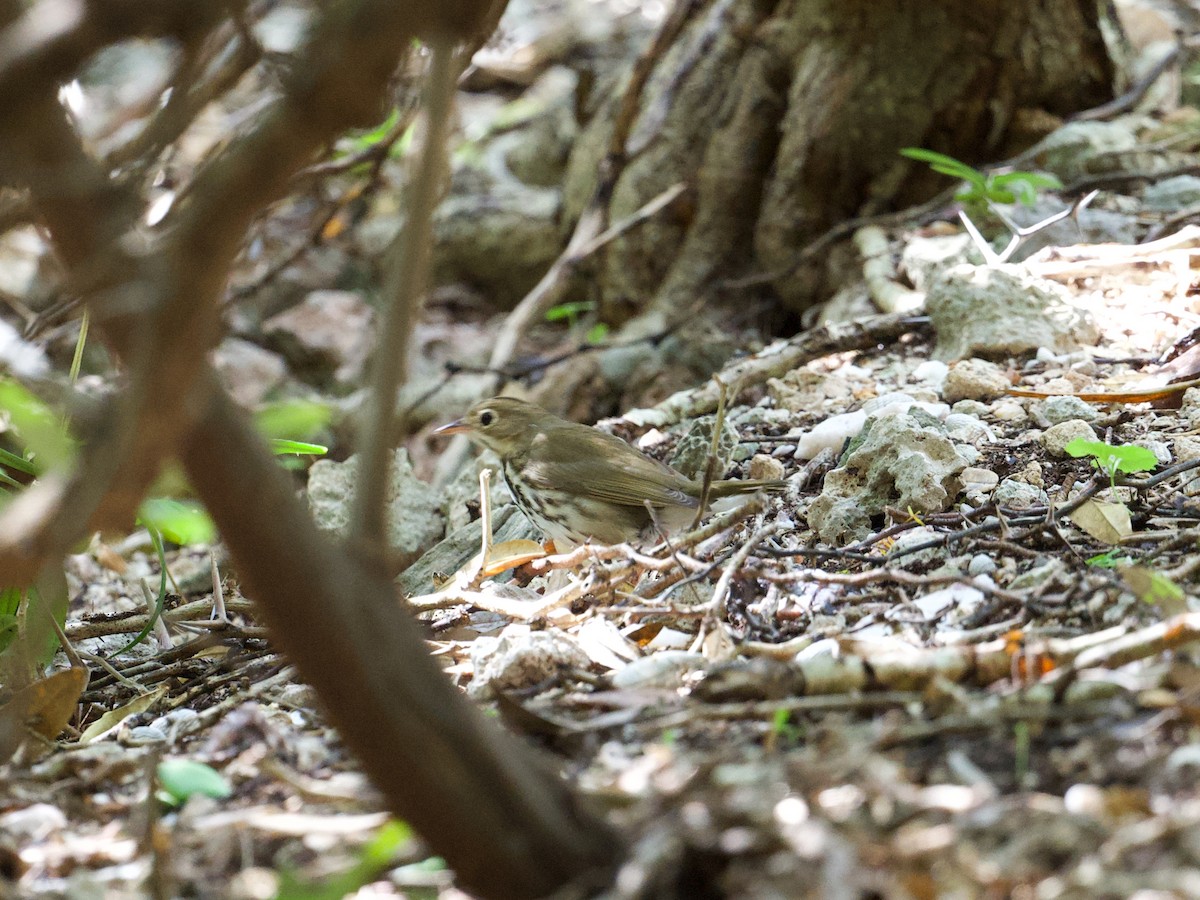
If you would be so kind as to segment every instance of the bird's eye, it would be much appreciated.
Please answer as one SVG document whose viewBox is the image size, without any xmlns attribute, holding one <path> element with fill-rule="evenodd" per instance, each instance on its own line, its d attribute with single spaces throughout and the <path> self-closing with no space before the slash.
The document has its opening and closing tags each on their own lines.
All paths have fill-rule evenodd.
<svg viewBox="0 0 1200 900">
<path fill-rule="evenodd" d="M 495 419 L 495 414 L 490 410 L 484 410 L 480 415 L 480 422 L 482 426 L 486 427 L 492 424 Z"/>
</svg>

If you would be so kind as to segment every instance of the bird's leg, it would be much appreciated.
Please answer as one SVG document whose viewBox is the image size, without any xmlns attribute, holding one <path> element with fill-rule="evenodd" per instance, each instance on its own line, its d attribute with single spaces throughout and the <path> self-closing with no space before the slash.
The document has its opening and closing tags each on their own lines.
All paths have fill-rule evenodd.
<svg viewBox="0 0 1200 900">
<path fill-rule="evenodd" d="M 728 387 L 717 374 L 712 377 L 719 389 L 718 403 L 715 415 L 710 450 L 707 458 L 696 515 L 692 525 L 692 529 L 698 528 L 707 510 L 712 484 L 717 474 L 715 470 L 720 450 L 720 439 L 725 421 L 727 400 L 729 393 Z"/>
<path fill-rule="evenodd" d="M 480 499 L 480 517 L 482 537 L 481 560 L 481 567 L 485 572 L 488 568 L 493 544 L 493 537 L 491 519 L 490 496 L 490 481 L 493 470 L 485 468 L 479 473 Z"/>
</svg>

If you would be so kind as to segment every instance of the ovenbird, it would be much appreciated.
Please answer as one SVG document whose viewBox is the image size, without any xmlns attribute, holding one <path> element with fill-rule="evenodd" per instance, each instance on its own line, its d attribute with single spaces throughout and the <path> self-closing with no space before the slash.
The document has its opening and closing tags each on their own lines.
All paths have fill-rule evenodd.
<svg viewBox="0 0 1200 900">
<path fill-rule="evenodd" d="M 620 439 L 591 427 L 564 420 L 533 404 L 513 398 L 499 397 L 477 403 L 461 419 L 436 429 L 435 434 L 463 433 L 499 457 L 505 482 L 520 510 L 551 539 L 577 545 L 589 539 L 608 544 L 631 540 L 654 525 L 672 529 L 685 525 L 697 514 L 703 485 L 668 466 L 647 456 Z M 778 490 L 784 482 L 723 480 L 710 484 L 709 499 L 717 499 L 763 489 Z"/>
</svg>

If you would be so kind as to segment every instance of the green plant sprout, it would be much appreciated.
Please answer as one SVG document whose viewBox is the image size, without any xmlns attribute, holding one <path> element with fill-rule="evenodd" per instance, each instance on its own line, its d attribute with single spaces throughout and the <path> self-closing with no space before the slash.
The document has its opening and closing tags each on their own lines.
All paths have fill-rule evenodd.
<svg viewBox="0 0 1200 900">
<path fill-rule="evenodd" d="M 997 265 L 1008 260 L 1024 238 L 1077 213 L 1091 202 L 1098 192 L 1094 191 L 1086 195 L 1071 206 L 1030 226 L 1021 227 L 1002 207 L 1019 204 L 1032 207 L 1040 190 L 1057 190 L 1063 187 L 1062 182 L 1051 173 L 1021 171 L 999 172 L 984 172 L 945 154 L 917 147 L 908 147 L 898 151 L 907 158 L 927 163 L 933 171 L 958 179 L 966 185 L 954 197 L 965 207 L 959 211 L 959 217 L 977 247 L 989 265 Z M 969 215 L 968 210 L 976 212 L 990 211 L 1010 233 L 1009 243 L 1000 253 L 995 252 Z"/>
<path fill-rule="evenodd" d="M 275 900 L 336 900 L 356 894 L 361 888 L 375 880 L 394 860 L 398 852 L 413 840 L 412 828 L 405 823 L 393 820 L 383 825 L 375 836 L 359 851 L 358 858 L 351 867 L 315 883 L 305 883 L 289 868 L 282 868 Z M 429 857 L 420 864 L 414 864 L 424 871 L 445 871 L 445 862 L 439 857 Z"/>
<path fill-rule="evenodd" d="M 1032 206 L 1036 200 L 1038 191 L 1044 189 L 1055 190 L 1063 188 L 1062 182 L 1052 174 L 1040 172 L 1015 171 L 1003 173 L 984 172 L 947 155 L 920 148 L 911 147 L 900 150 L 901 155 L 917 161 L 928 163 L 933 171 L 953 177 L 966 183 L 966 188 L 955 195 L 955 199 L 962 203 L 979 205 L 1020 203 L 1026 206 Z"/>
<path fill-rule="evenodd" d="M 555 305 L 545 312 L 545 321 L 552 322 L 566 320 L 569 330 L 574 333 L 582 317 L 595 312 L 597 305 L 594 301 L 574 301 Z M 600 343 L 607 336 L 609 329 L 607 324 L 602 322 L 594 322 L 587 330 L 583 339 L 590 344 Z"/>
<path fill-rule="evenodd" d="M 139 517 L 138 521 L 145 525 L 157 556 L 160 567 L 160 577 L 158 589 L 153 608 L 145 624 L 139 633 L 132 638 L 127 644 L 110 655 L 114 657 L 125 653 L 137 646 L 149 635 L 162 615 L 165 605 L 167 594 L 167 581 L 169 573 L 162 536 L 159 530 L 152 524 Z"/>
<path fill-rule="evenodd" d="M 1132 444 L 1116 445 L 1078 438 L 1065 445 L 1064 450 L 1074 458 L 1091 457 L 1093 467 L 1107 474 L 1110 480 L 1110 487 L 1115 488 L 1115 477 L 1118 472 L 1129 474 L 1154 470 L 1158 463 L 1153 451 Z"/>
<path fill-rule="evenodd" d="M 792 721 L 792 710 L 781 708 L 774 711 L 771 721 L 769 736 L 769 742 L 777 746 L 781 743 L 795 744 L 799 743 L 801 735 L 800 729 Z"/>
<path fill-rule="evenodd" d="M 1097 568 L 1106 569 L 1116 569 L 1132 563 L 1132 558 L 1115 548 L 1111 548 L 1105 552 L 1088 557 L 1085 561 L 1087 565 Z"/>
<path fill-rule="evenodd" d="M 1170 615 L 1187 611 L 1185 600 L 1186 595 L 1183 589 L 1166 575 L 1153 569 L 1146 569 L 1142 572 L 1136 573 L 1134 577 L 1126 577 L 1126 583 L 1144 603 L 1165 607 Z"/>
</svg>

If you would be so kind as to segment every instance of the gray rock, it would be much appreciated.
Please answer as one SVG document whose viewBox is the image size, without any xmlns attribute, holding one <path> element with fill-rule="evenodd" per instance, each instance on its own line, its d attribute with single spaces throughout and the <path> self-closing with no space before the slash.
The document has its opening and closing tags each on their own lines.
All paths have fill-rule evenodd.
<svg viewBox="0 0 1200 900">
<path fill-rule="evenodd" d="M 406 555 L 415 554 L 428 547 L 443 534 L 444 522 L 437 493 L 414 474 L 406 449 L 397 449 L 394 454 L 387 500 L 388 516 L 388 543 L 392 551 Z M 307 494 L 309 506 L 319 529 L 344 535 L 349 523 L 351 507 L 357 482 L 357 456 L 342 462 L 319 460 L 310 468 Z"/>
<path fill-rule="evenodd" d="M 815 529 L 822 540 L 836 546 L 843 546 L 867 537 L 871 530 L 871 518 L 855 497 L 840 497 L 822 494 L 808 509 L 807 517 L 810 525 Z"/>
<path fill-rule="evenodd" d="M 986 360 L 975 358 L 961 359 L 950 367 L 942 391 L 944 401 L 951 404 L 962 400 L 983 401 L 990 400 L 1003 396 L 1006 390 L 1012 387 L 1012 382 L 999 365 Z"/>
<path fill-rule="evenodd" d="M 213 353 L 213 364 L 223 384 L 240 406 L 249 409 L 257 407 L 285 381 L 287 369 L 282 357 L 248 341 L 232 337 L 226 337 Z"/>
<path fill-rule="evenodd" d="M 968 465 L 959 475 L 959 481 L 963 492 L 967 495 L 967 499 L 973 502 L 981 501 L 998 486 L 999 478 L 998 474 L 991 470 Z"/>
<path fill-rule="evenodd" d="M 1043 139 L 1030 153 L 1036 165 L 1055 174 L 1064 182 L 1068 182 L 1092 171 L 1092 161 L 1100 157 L 1121 151 L 1132 150 L 1137 146 L 1137 140 L 1132 124 L 1124 120 L 1114 121 L 1079 121 L 1066 124 Z"/>
<path fill-rule="evenodd" d="M 688 477 L 695 479 L 703 477 L 711 448 L 716 416 L 708 415 L 694 420 L 676 446 L 669 460 L 669 464 Z M 718 444 L 715 478 L 723 477 L 738 447 L 739 435 L 726 418 Z"/>
<path fill-rule="evenodd" d="M 1085 421 L 1090 423 L 1099 418 L 1100 413 L 1098 409 L 1077 397 L 1067 395 L 1047 398 L 1039 404 L 1036 408 L 1044 418 L 1047 424 L 1052 426 L 1074 419 Z"/>
<path fill-rule="evenodd" d="M 1173 212 L 1188 207 L 1200 204 L 1200 177 L 1193 175 L 1180 175 L 1153 183 L 1145 189 L 1142 199 L 1147 208 L 1165 212 Z"/>
<path fill-rule="evenodd" d="M 396 583 L 406 596 L 430 593 L 436 589 L 435 576 L 450 576 L 457 572 L 480 551 L 482 538 L 482 521 L 477 519 L 456 530 L 426 552 L 397 578 Z M 492 508 L 493 543 L 522 539 L 537 540 L 540 536 L 538 529 L 512 504 Z"/>
<path fill-rule="evenodd" d="M 974 400 L 959 400 L 952 405 L 951 409 L 952 413 L 970 415 L 975 417 L 981 419 L 990 412 L 990 408 L 984 403 Z"/>
<path fill-rule="evenodd" d="M 973 577 L 981 575 L 990 574 L 997 570 L 997 565 L 994 559 L 988 555 L 983 553 L 979 553 L 972 556 L 967 569 L 968 574 Z"/>
<path fill-rule="evenodd" d="M 880 512 L 889 504 L 919 512 L 931 512 L 945 509 L 957 491 L 956 477 L 969 463 L 948 438 L 933 426 L 923 425 L 910 414 L 869 419 L 843 458 L 840 465 L 826 476 L 823 492 L 808 509 L 808 521 L 823 540 L 840 545 L 869 534 L 869 516 Z"/>
<path fill-rule="evenodd" d="M 1014 578 L 1009 585 L 1009 591 L 1027 591 L 1038 587 L 1053 579 L 1066 575 L 1066 564 L 1061 559 L 1053 558 L 1036 566 Z"/>
<path fill-rule="evenodd" d="M 1142 229 L 1135 215 L 1107 209 L 1093 208 L 1089 206 L 1069 217 L 1044 226 L 1023 238 L 1008 261 L 1016 263 L 1029 258 L 1044 248 L 1098 243 L 1137 244 Z M 1054 197 L 1039 197 L 1033 206 L 1016 205 L 1009 208 L 1009 216 L 1019 227 L 1028 228 L 1040 224 L 1067 208 L 1067 204 Z M 1007 244 L 1007 233 L 1002 243 Z"/>
<path fill-rule="evenodd" d="M 1200 438 L 1182 435 L 1174 438 L 1172 442 L 1175 457 L 1180 463 L 1200 458 Z M 1200 495 L 1200 482 L 1189 480 L 1184 484 L 1183 491 L 1190 496 Z"/>
<path fill-rule="evenodd" d="M 951 413 L 946 419 L 944 423 L 946 434 L 955 441 L 964 444 L 977 445 L 985 441 L 994 441 L 994 436 L 988 426 L 975 416 L 959 413 Z"/>
<path fill-rule="evenodd" d="M 1088 423 L 1081 419 L 1070 419 L 1048 428 L 1040 437 L 1040 441 L 1050 455 L 1056 458 L 1063 458 L 1067 456 L 1065 449 L 1066 445 L 1077 439 L 1092 441 L 1098 440 L 1096 433 Z"/>
<path fill-rule="evenodd" d="M 751 458 L 747 473 L 749 479 L 777 480 L 784 479 L 786 472 L 784 465 L 772 456 L 757 454 Z"/>
<path fill-rule="evenodd" d="M 990 411 L 993 418 L 998 421 L 1018 425 L 1023 424 L 1028 418 L 1026 411 L 1020 402 L 1014 399 L 1004 399 L 993 404 Z"/>
<path fill-rule="evenodd" d="M 985 262 L 967 232 L 960 232 L 952 235 L 914 236 L 905 242 L 901 258 L 903 270 L 917 290 L 926 290 L 935 277 L 943 270 L 962 264 L 978 265 Z"/>
<path fill-rule="evenodd" d="M 282 354 L 297 375 L 312 383 L 322 386 L 349 386 L 360 380 L 373 340 L 374 311 L 359 294 L 349 291 L 320 290 L 311 292 L 298 304 L 272 317 L 263 323 L 262 330 L 272 348 Z"/>
<path fill-rule="evenodd" d="M 558 630 L 529 632 L 522 626 L 509 626 L 497 637 L 479 637 L 472 643 L 471 656 L 475 676 L 468 688 L 468 694 L 476 699 L 489 699 L 497 689 L 509 691 L 538 685 L 568 669 L 587 670 L 591 664 L 590 659 L 574 638 Z"/>
<path fill-rule="evenodd" d="M 938 536 L 934 529 L 927 527 L 919 527 L 902 533 L 898 536 L 888 552 L 889 559 L 896 558 L 896 562 L 902 567 L 922 563 L 927 563 L 941 556 L 944 552 L 944 548 L 938 545 L 930 546 L 908 552 L 912 548 L 921 547 L 935 540 Z"/>
<path fill-rule="evenodd" d="M 1010 266 L 983 267 L 959 266 L 946 271 L 936 278 L 928 293 L 926 307 L 938 337 L 934 357 L 946 360 L 962 359 L 971 356 L 1007 357 L 1046 348 L 1066 352 L 1097 341 L 1100 332 L 1091 317 L 1070 304 L 1063 288 L 1052 282 L 1031 276 L 1020 267 Z"/>
<path fill-rule="evenodd" d="M 1049 498 L 1045 491 L 1032 485 L 1009 478 L 1002 481 L 996 488 L 992 495 L 992 499 L 998 506 L 1013 509 L 1025 509 L 1049 505 Z"/>
<path fill-rule="evenodd" d="M 561 252 L 558 218 L 560 193 L 553 189 L 530 187 L 514 179 L 464 186 L 439 206 L 434 218 L 435 240 L 433 255 L 433 276 L 435 285 L 460 281 L 479 286 L 502 307 L 512 307 L 533 287 Z"/>
</svg>

